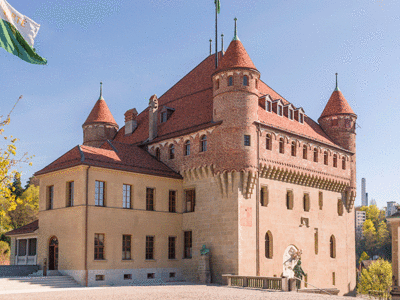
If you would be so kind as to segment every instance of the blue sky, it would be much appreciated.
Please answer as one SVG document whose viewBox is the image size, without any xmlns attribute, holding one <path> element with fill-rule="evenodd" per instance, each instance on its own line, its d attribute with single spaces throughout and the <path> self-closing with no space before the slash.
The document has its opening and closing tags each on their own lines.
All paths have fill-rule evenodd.
<svg viewBox="0 0 400 300">
<path fill-rule="evenodd" d="M 41 25 L 35 44 L 36 52 L 48 60 L 48 66 L 30 65 L 0 48 L 0 115 L 7 114 L 19 96 L 24 96 L 12 114 L 11 123 L 6 129 L 6 134 L 18 137 L 18 152 L 34 155 L 32 167 L 22 165 L 23 181 L 78 144 L 82 143 L 82 126 L 99 95 L 99 82 L 103 80 L 103 95 L 117 123 L 122 127 L 126 110 L 134 107 L 140 112 L 147 106 L 149 97 L 154 94 L 160 96 L 209 54 L 209 38 L 214 39 L 214 1 L 170 0 L 129 1 L 75 0 L 54 1 L 46 0 L 7 0 L 13 7 Z M 219 16 L 219 34 L 225 33 L 225 50 L 233 36 L 233 18 L 238 17 L 238 35 L 261 75 L 261 79 L 296 106 L 302 106 L 308 116 L 315 120 L 319 117 L 335 86 L 335 72 L 339 72 L 339 87 L 358 117 L 357 140 L 357 176 L 358 188 L 356 204 L 360 203 L 361 178 L 366 177 L 368 197 L 375 199 L 380 207 L 386 206 L 386 201 L 400 201 L 399 128 L 400 64 L 400 1 L 372 0 L 303 1 L 221 0 L 221 12 Z"/>
</svg>

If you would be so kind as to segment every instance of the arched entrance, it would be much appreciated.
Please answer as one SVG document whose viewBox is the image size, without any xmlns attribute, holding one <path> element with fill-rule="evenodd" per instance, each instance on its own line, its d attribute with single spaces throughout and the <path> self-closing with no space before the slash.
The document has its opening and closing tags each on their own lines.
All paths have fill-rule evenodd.
<svg viewBox="0 0 400 300">
<path fill-rule="evenodd" d="M 58 270 L 58 240 L 55 236 L 51 238 L 49 244 L 49 270 Z"/>
</svg>

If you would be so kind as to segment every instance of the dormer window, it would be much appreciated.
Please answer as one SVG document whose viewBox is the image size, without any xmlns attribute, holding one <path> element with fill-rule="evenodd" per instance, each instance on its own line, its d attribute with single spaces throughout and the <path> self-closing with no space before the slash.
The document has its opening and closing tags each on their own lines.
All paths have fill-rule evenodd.
<svg viewBox="0 0 400 300">
<path fill-rule="evenodd" d="M 293 120 L 293 111 L 294 110 L 290 109 L 288 111 L 288 118 L 291 120 Z"/>
<path fill-rule="evenodd" d="M 280 116 L 282 116 L 283 111 L 283 107 L 280 105 L 278 105 L 277 108 L 277 114 Z"/>
<path fill-rule="evenodd" d="M 245 86 L 249 86 L 249 80 L 247 75 L 246 75 L 244 76 L 243 77 L 243 85 Z"/>
<path fill-rule="evenodd" d="M 228 86 L 233 86 L 233 76 L 229 76 L 228 79 Z"/>
<path fill-rule="evenodd" d="M 161 115 L 161 123 L 163 123 L 167 121 L 167 112 L 165 111 L 166 112 L 162 112 Z"/>
<path fill-rule="evenodd" d="M 175 110 L 176 109 L 164 106 L 161 110 L 160 113 L 160 122 L 163 123 L 167 121 L 171 116 Z"/>
<path fill-rule="evenodd" d="M 266 101 L 265 106 L 266 104 L 266 111 L 271 112 L 272 110 L 272 105 L 271 101 Z"/>
<path fill-rule="evenodd" d="M 304 114 L 300 113 L 299 116 L 299 121 L 302 125 L 304 122 Z"/>
</svg>

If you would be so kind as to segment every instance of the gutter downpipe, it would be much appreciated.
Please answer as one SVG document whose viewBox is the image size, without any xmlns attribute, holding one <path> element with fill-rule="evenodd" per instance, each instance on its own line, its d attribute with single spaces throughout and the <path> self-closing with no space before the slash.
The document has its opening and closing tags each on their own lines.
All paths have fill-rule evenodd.
<svg viewBox="0 0 400 300">
<path fill-rule="evenodd" d="M 88 167 L 86 170 L 86 194 L 85 213 L 85 286 L 88 287 L 88 244 L 87 246 L 88 240 L 88 192 L 89 176 L 89 172 L 90 166 L 88 166 Z"/>
<path fill-rule="evenodd" d="M 258 167 L 256 175 L 257 175 L 256 196 L 256 275 L 260 277 L 260 263 L 259 242 L 260 244 L 259 237 L 259 218 L 260 188 L 260 181 L 259 177 L 260 165 L 260 151 L 259 147 L 260 129 L 260 124 L 257 124 L 257 167 Z"/>
</svg>

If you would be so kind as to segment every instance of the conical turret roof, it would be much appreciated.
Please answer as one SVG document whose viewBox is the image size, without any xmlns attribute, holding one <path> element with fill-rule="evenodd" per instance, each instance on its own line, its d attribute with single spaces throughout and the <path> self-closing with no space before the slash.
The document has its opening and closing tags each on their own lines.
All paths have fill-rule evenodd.
<svg viewBox="0 0 400 300">
<path fill-rule="evenodd" d="M 243 45 L 239 39 L 235 39 L 231 41 L 229 46 L 219 64 L 217 71 L 236 68 L 248 68 L 257 70 L 251 59 L 248 54 Z"/>
<path fill-rule="evenodd" d="M 325 108 L 320 117 L 321 118 L 333 115 L 348 114 L 350 114 L 355 115 L 355 114 L 345 98 L 340 90 L 336 87 L 329 100 L 325 107 Z"/>
<path fill-rule="evenodd" d="M 88 117 L 83 125 L 86 125 L 94 123 L 106 123 L 113 124 L 117 125 L 117 124 L 106 103 L 102 96 L 100 97 L 94 106 Z"/>
</svg>

